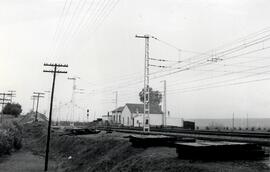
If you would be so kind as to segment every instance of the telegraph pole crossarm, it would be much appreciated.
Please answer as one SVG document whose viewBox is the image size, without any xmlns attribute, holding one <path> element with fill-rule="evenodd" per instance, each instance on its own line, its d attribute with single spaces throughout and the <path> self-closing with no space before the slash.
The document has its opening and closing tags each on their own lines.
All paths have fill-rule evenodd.
<svg viewBox="0 0 270 172">
<path fill-rule="evenodd" d="M 9 101 L 13 102 L 12 98 L 15 97 L 16 97 L 16 91 L 14 90 L 9 90 L 8 92 L 11 94 L 10 97 L 11 100 Z"/>
<path fill-rule="evenodd" d="M 0 95 L 5 96 L 11 96 L 11 93 L 0 93 Z"/>
<path fill-rule="evenodd" d="M 0 104 L 2 104 L 2 108 L 1 119 L 1 124 L 3 121 L 3 113 L 4 105 L 8 103 L 8 102 L 5 101 L 10 101 L 10 99 L 7 99 L 6 96 L 11 96 L 11 94 L 9 93 L 0 93 L 0 94 L 2 97 L 0 100 L 1 101 Z"/>
<path fill-rule="evenodd" d="M 47 171 L 48 169 L 48 162 L 49 150 L 50 140 L 51 124 L 52 115 L 53 101 L 54 93 L 55 83 L 56 73 L 67 73 L 67 71 L 61 71 L 56 69 L 59 67 L 68 67 L 68 65 L 66 64 L 59 64 L 45 63 L 44 66 L 48 66 L 53 67 L 54 70 L 43 70 L 43 72 L 53 73 L 53 78 L 51 94 L 50 110 L 49 115 L 48 129 L 47 138 L 46 149 L 45 162 L 45 166 L 44 171 Z"/>
<path fill-rule="evenodd" d="M 0 101 L 11 101 L 11 99 L 8 99 L 4 98 L 6 99 L 0 98 Z M 10 102 L 5 102 L 4 104 L 6 104 Z M 3 104 L 3 103 L 4 102 L 0 102 L 0 104 Z"/>
</svg>

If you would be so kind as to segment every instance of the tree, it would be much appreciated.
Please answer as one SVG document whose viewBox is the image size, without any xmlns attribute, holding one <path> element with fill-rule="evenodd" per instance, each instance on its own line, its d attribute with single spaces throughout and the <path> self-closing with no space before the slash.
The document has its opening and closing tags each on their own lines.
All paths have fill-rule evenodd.
<svg viewBox="0 0 270 172">
<path fill-rule="evenodd" d="M 17 117 L 21 114 L 22 110 L 21 105 L 17 103 L 7 103 L 4 107 L 2 111 L 2 113 L 7 114 L 13 115 L 13 116 Z"/>
<path fill-rule="evenodd" d="M 150 98 L 149 102 L 150 100 L 150 105 L 158 105 L 160 104 L 162 100 L 162 96 L 161 92 L 157 91 L 159 90 L 154 91 L 150 86 L 149 89 L 150 94 Z M 140 101 L 143 102 L 144 102 L 144 89 L 142 89 L 142 90 L 139 94 Z"/>
</svg>

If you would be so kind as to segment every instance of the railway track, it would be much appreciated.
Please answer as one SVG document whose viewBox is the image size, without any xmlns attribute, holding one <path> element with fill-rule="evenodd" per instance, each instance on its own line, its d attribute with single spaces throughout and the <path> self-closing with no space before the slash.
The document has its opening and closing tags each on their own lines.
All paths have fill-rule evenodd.
<svg viewBox="0 0 270 172">
<path fill-rule="evenodd" d="M 230 141 L 245 142 L 261 144 L 263 145 L 270 146 L 270 133 L 264 132 L 249 132 L 229 131 L 224 131 L 192 130 L 178 129 L 158 128 L 151 128 L 151 132 L 148 134 L 160 135 L 158 134 L 164 135 L 182 137 L 187 137 L 206 140 L 217 140 Z M 141 128 L 123 127 L 111 127 L 111 130 L 128 133 L 139 134 L 145 134 L 142 130 Z M 106 128 L 102 128 L 100 129 L 104 129 Z"/>
<path fill-rule="evenodd" d="M 169 132 L 176 133 L 174 132 L 186 133 L 203 134 L 212 135 L 229 136 L 239 136 L 244 137 L 261 138 L 270 138 L 270 133 L 262 132 L 248 132 L 230 131 L 220 131 L 202 130 L 188 130 L 170 129 L 152 129 L 152 131 Z"/>
</svg>

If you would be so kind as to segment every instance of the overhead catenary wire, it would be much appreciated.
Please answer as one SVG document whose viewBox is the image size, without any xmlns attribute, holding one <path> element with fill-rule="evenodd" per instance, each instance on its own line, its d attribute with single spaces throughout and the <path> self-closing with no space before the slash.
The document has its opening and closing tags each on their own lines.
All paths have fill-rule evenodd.
<svg viewBox="0 0 270 172">
<path fill-rule="evenodd" d="M 101 18 L 101 19 L 98 24 L 98 21 L 97 24 L 96 29 L 95 27 L 93 32 L 95 32 L 103 23 L 106 19 L 112 12 L 120 1 L 121 0 L 115 0 L 115 2 L 111 4 L 110 8 L 107 12 L 107 13 L 104 14 L 103 18 Z"/>
<path fill-rule="evenodd" d="M 265 34 L 263 37 L 247 42 L 247 39 L 245 43 L 246 44 L 241 44 L 235 47 L 227 49 L 228 50 L 224 50 L 221 52 L 216 52 L 219 50 L 210 50 L 212 51 L 216 51 L 215 56 L 219 56 L 219 58 L 224 57 L 224 56 L 229 54 L 230 53 L 234 53 L 243 49 L 249 48 L 249 47 L 266 41 L 269 40 L 269 35 L 270 37 L 269 33 L 268 35 L 265 36 Z M 195 61 L 190 62 L 192 61 L 191 60 L 195 58 L 196 56 L 195 57 L 191 57 L 187 59 L 184 60 L 186 61 L 190 61 L 189 63 L 189 65 L 195 64 L 198 63 L 204 63 L 205 60 L 207 60 L 213 56 L 213 54 L 209 56 L 201 56 L 203 57 L 197 56 L 198 57 L 200 57 Z M 171 71 L 175 69 L 179 69 L 179 67 L 173 68 L 174 67 L 170 67 L 172 68 L 167 71 Z M 157 72 L 154 73 L 158 73 L 165 72 L 165 70 L 161 70 Z M 173 66 L 177 65 L 177 63 L 176 63 L 171 66 Z M 227 52 L 229 53 L 225 54 L 223 54 Z M 208 54 L 207 52 L 204 54 Z M 255 44 L 254 42 L 255 40 Z"/>
<path fill-rule="evenodd" d="M 261 48 L 254 50 L 255 49 L 251 50 L 250 49 L 253 45 L 257 45 L 266 41 L 268 41 L 268 36 L 263 37 L 246 42 L 249 43 L 244 46 L 240 46 L 237 48 L 231 48 L 229 51 L 223 50 L 220 51 L 215 53 L 215 56 L 223 56 L 222 58 L 223 60 L 221 61 L 228 61 L 228 64 L 226 65 L 230 65 L 229 60 L 232 60 L 242 56 L 245 55 L 262 51 L 267 49 L 267 47 Z M 190 71 L 197 68 L 202 68 L 206 66 L 212 66 L 212 64 L 217 64 L 219 63 L 214 63 L 210 61 L 206 61 L 211 58 L 212 58 L 211 55 L 207 56 L 197 57 L 199 58 L 194 60 L 190 62 L 189 63 L 186 59 L 183 63 L 177 65 L 177 68 L 174 68 L 171 72 L 167 70 L 162 72 L 164 72 L 166 74 L 177 71 L 176 69 L 181 70 L 179 69 L 186 71 Z M 114 84 L 117 85 L 115 88 L 119 88 L 117 87 L 119 86 L 124 88 L 134 84 L 130 83 L 132 84 L 125 83 L 123 80 L 123 83 L 119 84 Z M 161 76 L 157 75 L 159 76 L 152 76 L 151 80 L 152 79 L 158 79 L 166 76 Z M 170 74 L 172 75 L 165 75 L 168 76 L 174 76 L 174 74 Z M 199 59 L 201 61 L 196 61 Z M 251 67 L 253 66 L 248 66 Z"/>
<path fill-rule="evenodd" d="M 172 72 L 165 74 L 155 77 L 156 78 L 162 77 L 178 73 L 184 71 L 185 71 L 200 65 L 207 65 L 212 64 L 208 62 L 210 61 L 201 61 L 203 62 L 193 64 L 193 66 L 188 64 L 189 65 L 184 65 L 188 67 L 176 67 L 181 69 L 174 71 L 172 70 L 174 69 L 170 70 L 173 71 L 173 72 Z M 228 59 L 234 58 L 238 57 L 242 55 L 245 55 L 253 53 L 260 51 L 265 50 L 270 48 L 270 46 L 268 47 L 264 47 L 259 49 L 248 51 L 250 52 L 243 53 L 239 55 L 237 55 L 227 58 Z M 222 59 L 225 60 L 226 60 L 226 58 Z M 261 43 L 260 41 L 259 43 Z M 246 46 L 245 48 L 247 48 Z"/>
<path fill-rule="evenodd" d="M 62 29 L 61 29 L 60 25 L 59 27 L 59 31 L 58 34 L 55 35 L 55 39 L 52 41 L 54 41 L 53 44 L 54 46 L 51 53 L 51 57 L 54 57 L 56 55 L 57 47 L 58 49 L 59 40 L 61 37 L 63 32 L 61 32 L 61 30 L 64 29 L 65 24 L 68 16 L 68 14 L 72 5 L 73 0 L 70 0 L 69 3 L 66 1 L 65 5 L 64 6 L 63 18 L 62 23 Z M 65 6 L 68 5 L 67 7 Z M 68 4 L 66 4 L 67 2 Z"/>
<path fill-rule="evenodd" d="M 180 90 L 184 90 L 193 89 L 198 87 L 202 87 L 214 85 L 222 83 L 224 83 L 237 80 L 244 79 L 256 76 L 262 75 L 269 74 L 270 70 L 266 70 L 268 71 L 263 71 L 247 75 L 233 78 L 228 79 L 220 81 L 213 82 L 206 84 L 200 85 L 202 86 L 187 87 L 179 89 L 172 90 L 170 91 Z M 264 67 L 270 67 L 270 65 L 266 66 Z"/>
<path fill-rule="evenodd" d="M 97 30 L 107 17 L 111 14 L 113 10 L 116 6 L 120 0 L 110 0 L 106 2 L 104 2 L 103 6 L 100 7 L 98 13 L 98 15 L 94 16 L 87 26 L 84 28 L 83 28 L 87 33 L 87 39 L 90 39 L 91 37 Z M 111 2 L 111 3 L 108 2 L 112 1 Z"/>
<path fill-rule="evenodd" d="M 152 36 L 150 37 L 168 46 L 177 50 L 177 51 L 186 52 L 199 55 L 210 55 L 207 53 L 203 53 L 195 51 L 187 50 L 186 50 L 179 48 L 172 44 L 166 41 L 160 39 L 154 36 Z"/>
<path fill-rule="evenodd" d="M 81 20 L 79 21 L 77 26 L 71 34 L 69 41 L 67 41 L 67 43 L 66 47 L 68 47 L 68 43 L 71 43 L 76 37 L 80 32 L 81 28 L 85 25 L 89 16 L 92 16 L 91 13 L 95 3 L 93 3 L 97 0 L 91 0 L 91 2 L 89 4 L 87 9 L 86 10 L 84 15 L 83 15 Z"/>
<path fill-rule="evenodd" d="M 76 16 L 78 20 L 77 20 L 76 24 L 74 21 L 74 23 L 67 32 L 67 33 L 69 36 L 64 40 L 62 46 L 64 50 L 67 45 L 65 44 L 68 44 L 70 40 L 71 37 L 72 39 L 74 32 L 76 32 L 78 24 L 79 26 L 82 20 L 83 21 L 85 17 L 88 13 L 84 14 L 83 14 L 84 8 L 87 3 L 87 0 L 81 0 L 79 1 L 83 3 L 80 3 L 79 5 L 79 2 L 77 7 L 79 8 L 76 10 L 80 11 L 76 14 L 78 15 Z M 79 16 L 81 16 L 82 14 L 82 17 Z"/>
<path fill-rule="evenodd" d="M 234 74 L 245 73 L 250 71 L 254 71 L 258 69 L 270 67 L 268 66 L 270 65 L 267 65 L 263 66 L 253 67 L 251 68 L 238 71 L 232 71 L 226 72 L 223 74 L 211 76 L 198 79 L 196 79 L 184 82 L 180 82 L 181 85 L 186 84 L 197 82 L 203 81 L 206 80 L 215 79 L 213 78 L 218 78 L 231 75 Z M 175 84 L 173 83 L 171 84 L 169 85 L 171 85 Z"/>
<path fill-rule="evenodd" d="M 92 24 L 95 26 L 100 19 L 101 19 L 104 14 L 106 10 L 108 10 L 111 4 L 110 2 L 113 2 L 113 0 L 110 0 L 106 1 L 102 7 L 101 7 L 99 15 L 96 16 L 93 21 Z"/>
<path fill-rule="evenodd" d="M 74 32 L 70 34 L 71 35 L 66 38 L 66 43 L 63 48 L 64 50 L 68 48 L 68 46 L 69 46 L 73 45 L 71 44 L 74 40 L 78 34 L 82 32 L 83 27 L 91 24 L 91 20 L 97 16 L 98 16 L 100 11 L 99 11 L 102 7 L 106 1 L 107 0 L 92 0 L 92 4 L 91 2 L 86 12 L 81 18 L 82 19 L 77 21 L 79 21 L 78 24 L 79 25 Z M 90 13 L 92 9 L 96 9 L 97 10 L 93 10 L 93 11 L 94 12 Z M 95 6 L 94 7 L 95 1 L 97 1 Z"/>
<path fill-rule="evenodd" d="M 106 0 L 98 0 L 98 2 L 96 4 L 95 9 L 96 9 L 94 13 L 96 14 L 94 15 L 89 15 L 86 21 L 86 25 L 85 23 L 84 27 L 82 27 L 80 31 L 83 32 L 87 32 L 85 33 L 89 34 L 89 28 L 91 28 L 94 26 L 92 25 L 93 23 L 100 14 L 102 9 L 106 4 L 106 2 L 109 2 Z"/>
<path fill-rule="evenodd" d="M 168 74 L 168 73 L 164 75 L 163 76 L 166 76 L 176 73 L 180 72 L 178 71 L 171 73 Z M 154 77 L 151 79 L 156 79 L 162 77 L 162 76 L 156 76 L 158 77 Z M 190 69 L 188 68 L 184 69 L 181 69 L 181 71 L 185 71 Z M 142 81 L 138 82 L 136 83 L 141 83 Z M 207 63 L 210 64 L 212 63 Z M 248 54 L 247 52 L 246 54 Z M 206 63 L 205 61 L 204 63 Z M 261 50 L 261 49 L 260 48 L 260 50 Z M 250 52 L 249 51 L 249 53 L 250 53 Z M 238 54 L 238 56 L 239 56 L 239 55 Z M 128 85 L 127 84 L 127 86 L 128 86 Z M 111 91 L 111 90 L 110 89 L 110 91 Z"/>
<path fill-rule="evenodd" d="M 253 50 L 247 53 L 245 53 L 245 54 L 252 53 L 258 51 L 258 50 Z M 245 48 L 252 45 L 259 43 L 261 42 L 256 42 L 252 44 L 247 46 L 247 44 Z M 261 50 L 267 49 L 265 48 L 261 48 L 263 49 L 258 49 Z M 185 70 L 184 68 L 184 71 L 189 69 L 190 68 L 186 68 Z M 262 40 L 264 41 L 268 40 L 267 38 L 266 40 Z M 175 72 L 171 73 L 169 74 L 175 74 L 173 73 Z M 257 41 L 260 39 L 255 40 Z M 244 54 L 240 54 L 243 55 L 244 55 Z M 160 77 L 155 77 L 158 78 Z M 167 73 L 166 75 L 168 75 Z M 238 56 L 239 56 L 239 55 L 238 54 Z M 177 72 L 178 72 L 178 71 L 177 70 Z"/>
<path fill-rule="evenodd" d="M 167 93 L 169 94 L 180 93 L 184 93 L 198 91 L 208 89 L 223 87 L 227 86 L 238 85 L 252 83 L 257 82 L 270 80 L 270 77 L 266 77 L 268 78 L 257 79 L 246 81 L 237 82 L 225 84 L 218 85 L 206 87 L 199 88 L 195 88 L 190 90 L 179 90 L 175 92 Z"/>
<path fill-rule="evenodd" d="M 65 0 L 64 7 L 63 6 L 62 11 L 59 17 L 57 25 L 55 31 L 53 35 L 52 41 L 55 42 L 56 42 L 58 33 L 61 27 L 61 24 L 64 22 L 65 12 L 68 0 Z M 54 48 L 54 47 L 53 45 L 50 51 L 51 51 L 49 54 L 49 56 L 53 56 L 53 53 L 52 55 Z M 51 44 L 54 45 L 56 44 Z"/>
<path fill-rule="evenodd" d="M 81 13 L 79 11 L 82 1 L 83 0 L 78 1 L 78 2 L 74 8 L 74 9 L 71 16 L 70 15 L 70 19 L 68 23 L 67 24 L 67 25 L 63 30 L 61 37 L 60 36 L 59 41 L 56 48 L 62 47 L 63 47 L 63 44 L 60 44 L 61 42 L 64 43 L 65 39 L 66 41 L 67 36 L 72 28 L 74 24 L 73 23 L 75 19 L 75 17 L 79 14 L 77 13 Z M 58 52 L 61 50 L 58 49 L 57 48 L 56 51 L 57 54 L 57 50 L 59 51 Z"/>
<path fill-rule="evenodd" d="M 267 67 L 266 65 L 265 67 Z M 260 68 L 259 66 L 258 68 Z M 254 70 L 253 68 L 252 70 Z M 256 68 L 255 67 L 255 69 L 256 69 Z M 247 70 L 246 69 L 246 71 L 247 71 Z"/>
<path fill-rule="evenodd" d="M 87 35 L 87 39 L 92 35 L 92 31 L 97 29 L 99 26 L 105 19 L 112 11 L 115 7 L 119 1 L 120 0 L 116 0 L 116 2 L 115 2 L 112 0 L 103 0 L 105 1 L 98 0 L 95 7 L 96 8 L 96 12 L 95 10 L 94 14 L 88 16 L 85 23 L 80 25 L 82 26 L 80 27 L 79 27 L 77 32 L 71 36 L 70 41 L 66 42 L 70 44 L 64 44 L 66 45 L 62 48 L 66 50 L 68 46 L 71 46 L 71 42 L 73 42 L 76 37 L 79 33 L 84 33 Z M 110 11 L 108 12 L 106 14 L 106 11 Z M 65 51 L 66 53 L 68 52 L 66 51 Z M 102 22 L 101 21 L 102 19 Z"/>
</svg>

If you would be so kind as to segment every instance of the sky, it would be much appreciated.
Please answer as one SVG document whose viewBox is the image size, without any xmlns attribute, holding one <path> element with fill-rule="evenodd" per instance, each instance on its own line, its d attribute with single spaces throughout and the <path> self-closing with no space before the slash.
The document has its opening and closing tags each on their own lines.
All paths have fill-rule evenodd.
<svg viewBox="0 0 270 172">
<path fill-rule="evenodd" d="M 270 2 L 266 0 L 238 0 L 146 0 L 37 0 L 0 0 L 0 71 L 0 92 L 6 92 L 10 90 L 16 90 L 15 102 L 22 104 L 23 113 L 27 113 L 32 107 L 31 97 L 34 91 L 44 92 L 51 90 L 52 80 L 52 74 L 43 72 L 43 69 L 51 69 L 42 65 L 46 63 L 55 63 L 68 64 L 69 68 L 58 68 L 69 72 L 65 74 L 57 74 L 56 83 L 54 109 L 54 119 L 69 120 L 86 120 L 86 109 L 90 109 L 90 120 L 100 117 L 116 107 L 115 98 L 116 90 L 118 94 L 117 107 L 129 103 L 139 103 L 138 93 L 143 88 L 144 56 L 144 40 L 135 38 L 136 34 L 140 35 L 149 34 L 159 39 L 150 39 L 150 58 L 164 59 L 168 62 L 151 61 L 151 64 L 168 66 L 162 69 L 150 66 L 150 85 L 155 90 L 163 91 L 163 80 L 167 80 L 167 108 L 170 112 L 170 116 L 182 118 L 231 118 L 233 113 L 238 118 L 245 118 L 247 114 L 252 118 L 267 118 L 270 114 L 270 95 L 268 75 L 267 66 L 270 62 L 267 48 L 253 53 L 246 53 L 257 48 L 267 47 L 270 41 L 266 40 L 229 55 L 224 55 L 224 59 L 236 54 L 238 57 L 210 63 L 210 59 L 220 52 L 267 35 L 269 31 Z M 175 70 L 168 68 L 189 64 L 203 57 L 207 66 L 198 65 L 184 71 L 162 77 L 160 74 L 165 74 Z M 76 83 L 77 89 L 83 89 L 82 94 L 75 93 L 75 116 L 72 117 L 70 103 L 72 96 L 73 82 L 67 77 L 77 77 Z M 40 100 L 40 112 L 48 113 L 49 101 L 49 94 Z M 254 36 L 249 34 L 262 33 Z"/>
</svg>

